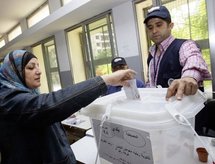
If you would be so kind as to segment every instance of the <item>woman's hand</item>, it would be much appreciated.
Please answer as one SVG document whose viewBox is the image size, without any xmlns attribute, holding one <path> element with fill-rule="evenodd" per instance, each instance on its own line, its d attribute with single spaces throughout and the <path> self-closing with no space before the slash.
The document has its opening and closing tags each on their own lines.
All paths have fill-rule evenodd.
<svg viewBox="0 0 215 164">
<path fill-rule="evenodd" d="M 133 79 L 135 77 L 136 73 L 135 71 L 130 69 L 125 69 L 127 70 L 119 70 L 111 74 L 107 75 L 105 75 L 101 76 L 106 84 L 106 85 L 119 86 L 123 86 L 128 85 L 128 82 L 126 81 Z"/>
</svg>

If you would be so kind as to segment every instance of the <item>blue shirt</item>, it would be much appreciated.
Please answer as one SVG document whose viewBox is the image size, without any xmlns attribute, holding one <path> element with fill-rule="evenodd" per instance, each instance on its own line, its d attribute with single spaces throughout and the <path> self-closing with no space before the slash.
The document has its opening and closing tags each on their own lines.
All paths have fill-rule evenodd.
<svg viewBox="0 0 215 164">
<path fill-rule="evenodd" d="M 121 91 L 122 86 L 114 86 L 108 85 L 108 87 L 107 91 L 105 95 L 111 94 L 116 92 Z M 140 80 L 136 79 L 136 82 L 137 88 L 144 88 L 145 86 L 144 82 Z"/>
</svg>

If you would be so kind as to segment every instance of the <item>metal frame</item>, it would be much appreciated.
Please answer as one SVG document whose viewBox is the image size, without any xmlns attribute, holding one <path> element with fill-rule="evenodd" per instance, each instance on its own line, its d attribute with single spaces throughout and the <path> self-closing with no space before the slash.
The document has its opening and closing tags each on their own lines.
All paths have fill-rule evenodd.
<svg viewBox="0 0 215 164">
<path fill-rule="evenodd" d="M 215 5 L 215 1 L 207 0 L 206 0 L 206 4 L 208 17 L 208 25 L 209 39 L 209 43 L 211 58 L 211 69 L 212 77 L 215 77 L 215 39 L 214 41 L 215 35 L 215 16 L 214 18 L 215 10 L 214 12 Z M 215 80 L 212 80 L 212 84 L 213 98 L 215 98 Z"/>
</svg>

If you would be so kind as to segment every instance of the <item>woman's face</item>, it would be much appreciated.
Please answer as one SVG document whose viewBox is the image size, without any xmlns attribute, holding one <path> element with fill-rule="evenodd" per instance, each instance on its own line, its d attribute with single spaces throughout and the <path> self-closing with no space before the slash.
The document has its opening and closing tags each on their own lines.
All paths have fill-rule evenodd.
<svg viewBox="0 0 215 164">
<path fill-rule="evenodd" d="M 37 59 L 36 58 L 32 58 L 25 67 L 25 82 L 28 88 L 32 89 L 36 89 L 36 88 L 40 87 L 41 84 L 40 81 L 41 72 L 39 67 L 39 63 Z"/>
</svg>

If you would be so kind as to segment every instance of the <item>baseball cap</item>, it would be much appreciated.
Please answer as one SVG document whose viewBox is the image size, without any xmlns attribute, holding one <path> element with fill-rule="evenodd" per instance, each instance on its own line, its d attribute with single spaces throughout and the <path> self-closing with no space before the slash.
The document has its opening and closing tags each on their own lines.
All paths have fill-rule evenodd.
<svg viewBox="0 0 215 164">
<path fill-rule="evenodd" d="M 155 7 L 151 7 L 153 8 L 149 9 L 146 17 L 144 21 L 145 25 L 147 23 L 149 19 L 158 17 L 159 18 L 163 19 L 167 19 L 171 20 L 171 16 L 168 9 L 164 6 L 157 6 Z"/>
<path fill-rule="evenodd" d="M 113 68 L 120 65 L 127 65 L 127 64 L 124 58 L 122 57 L 116 57 L 112 59 L 111 64 L 112 69 Z"/>
</svg>

